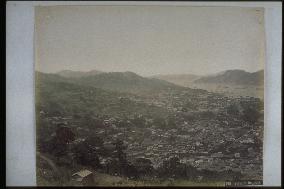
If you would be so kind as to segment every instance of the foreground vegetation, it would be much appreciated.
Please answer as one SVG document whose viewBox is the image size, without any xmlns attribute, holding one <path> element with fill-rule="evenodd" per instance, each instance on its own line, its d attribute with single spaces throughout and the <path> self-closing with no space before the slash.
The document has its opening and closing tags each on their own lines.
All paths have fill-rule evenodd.
<svg viewBox="0 0 284 189">
<path fill-rule="evenodd" d="M 202 182 L 198 181 L 194 181 L 182 179 L 164 180 L 159 179 L 145 180 L 136 180 L 125 178 L 127 177 L 114 176 L 107 174 L 96 172 L 94 179 L 95 181 L 93 186 L 146 186 L 224 186 L 224 182 L 220 181 L 205 181 L 203 180 Z M 60 186 L 58 185 L 65 186 L 81 186 L 78 183 L 62 179 L 61 181 L 55 182 L 51 182 L 41 177 L 38 177 L 37 180 L 38 186 Z"/>
</svg>

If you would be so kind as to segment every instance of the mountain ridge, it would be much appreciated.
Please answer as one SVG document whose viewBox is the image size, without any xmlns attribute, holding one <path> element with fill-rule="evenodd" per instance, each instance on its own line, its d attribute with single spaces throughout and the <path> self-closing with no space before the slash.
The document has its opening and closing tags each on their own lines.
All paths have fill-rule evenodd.
<svg viewBox="0 0 284 189">
<path fill-rule="evenodd" d="M 107 72 L 95 75 L 89 76 L 85 76 L 80 78 L 76 78 L 76 82 L 77 82 L 83 85 L 95 86 L 96 87 L 108 90 L 112 90 L 122 92 L 139 93 L 143 92 L 142 93 L 151 91 L 162 90 L 170 88 L 183 88 L 183 87 L 175 85 L 175 84 L 162 80 L 154 78 L 149 78 L 143 77 L 133 72 L 128 71 L 126 72 Z"/>
<path fill-rule="evenodd" d="M 205 75 L 206 76 L 191 74 L 178 74 L 156 75 L 150 77 L 152 78 L 156 78 L 160 79 L 182 86 L 189 87 L 194 84 L 222 84 L 249 85 L 262 85 L 264 81 L 264 70 L 261 70 L 253 72 L 248 72 L 244 70 L 238 69 L 230 69 L 232 70 L 227 70 L 213 74 Z"/>
<path fill-rule="evenodd" d="M 225 84 L 244 85 L 263 85 L 264 79 L 264 70 L 260 70 L 255 72 L 249 72 L 242 70 L 225 70 L 227 71 L 220 72 L 215 75 L 206 76 L 201 78 L 194 81 L 194 83 L 207 84 Z"/>
<path fill-rule="evenodd" d="M 90 75 L 85 75 L 78 77 L 65 77 L 57 73 L 49 74 L 51 73 L 36 72 L 37 76 L 39 74 L 43 77 L 48 78 L 47 80 L 58 82 L 75 83 L 84 86 L 91 86 L 93 87 L 111 91 L 131 93 L 134 94 L 142 94 L 161 91 L 161 90 L 178 89 L 182 89 L 185 87 L 175 85 L 175 84 L 162 80 L 154 78 L 149 78 L 143 77 L 133 72 L 127 71 L 125 72 L 103 72 L 98 74 Z"/>
<path fill-rule="evenodd" d="M 61 71 L 54 73 L 57 74 L 63 77 L 70 78 L 77 78 L 86 76 L 95 75 L 102 73 L 104 72 L 96 70 L 85 71 L 81 71 L 65 70 L 61 70 Z"/>
</svg>

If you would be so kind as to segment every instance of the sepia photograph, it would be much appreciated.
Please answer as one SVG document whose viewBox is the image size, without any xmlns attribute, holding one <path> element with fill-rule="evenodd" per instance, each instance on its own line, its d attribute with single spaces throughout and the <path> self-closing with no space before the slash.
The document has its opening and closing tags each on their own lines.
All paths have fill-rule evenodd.
<svg viewBox="0 0 284 189">
<path fill-rule="evenodd" d="M 36 178 L 37 186 L 230 186 L 263 185 L 264 98 L 265 64 L 265 8 L 247 7 L 197 6 L 127 5 L 58 5 L 56 6 L 35 6 L 34 46 L 35 76 L 36 160 Z"/>
</svg>

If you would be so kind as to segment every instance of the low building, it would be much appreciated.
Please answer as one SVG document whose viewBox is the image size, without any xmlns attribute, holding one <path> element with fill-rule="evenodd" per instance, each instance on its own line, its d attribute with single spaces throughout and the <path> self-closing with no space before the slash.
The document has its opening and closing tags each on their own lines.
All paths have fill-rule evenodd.
<svg viewBox="0 0 284 189">
<path fill-rule="evenodd" d="M 93 184 L 94 182 L 94 176 L 93 172 L 92 172 L 88 170 L 82 170 L 73 174 L 72 175 L 72 179 L 77 182 L 78 182 L 83 185 L 85 186 L 89 186 Z"/>
</svg>

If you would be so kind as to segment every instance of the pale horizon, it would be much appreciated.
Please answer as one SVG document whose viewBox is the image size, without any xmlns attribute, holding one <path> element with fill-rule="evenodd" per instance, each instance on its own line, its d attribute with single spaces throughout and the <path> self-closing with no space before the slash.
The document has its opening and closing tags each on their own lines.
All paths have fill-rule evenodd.
<svg viewBox="0 0 284 189">
<path fill-rule="evenodd" d="M 162 74 L 146 75 L 142 75 L 138 73 L 131 71 L 127 70 L 123 71 L 106 71 L 97 69 L 85 70 L 77 70 L 67 69 L 63 69 L 58 71 L 52 72 L 48 72 L 37 70 L 34 71 L 48 74 L 56 74 L 62 71 L 66 71 L 79 72 L 87 72 L 96 71 L 104 73 L 123 72 L 132 72 L 143 77 L 159 76 L 168 75 L 190 75 L 203 76 L 207 76 L 212 75 L 226 71 L 230 71 L 229 70 L 225 70 L 218 72 L 211 73 L 207 74 L 199 74 L 185 73 L 181 73 L 171 74 L 173 73 L 166 74 Z M 265 71 L 262 69 L 254 71 L 251 72 L 246 70 L 240 69 L 229 69 L 232 70 L 241 70 L 249 73 L 253 73 L 261 71 Z"/>
</svg>

